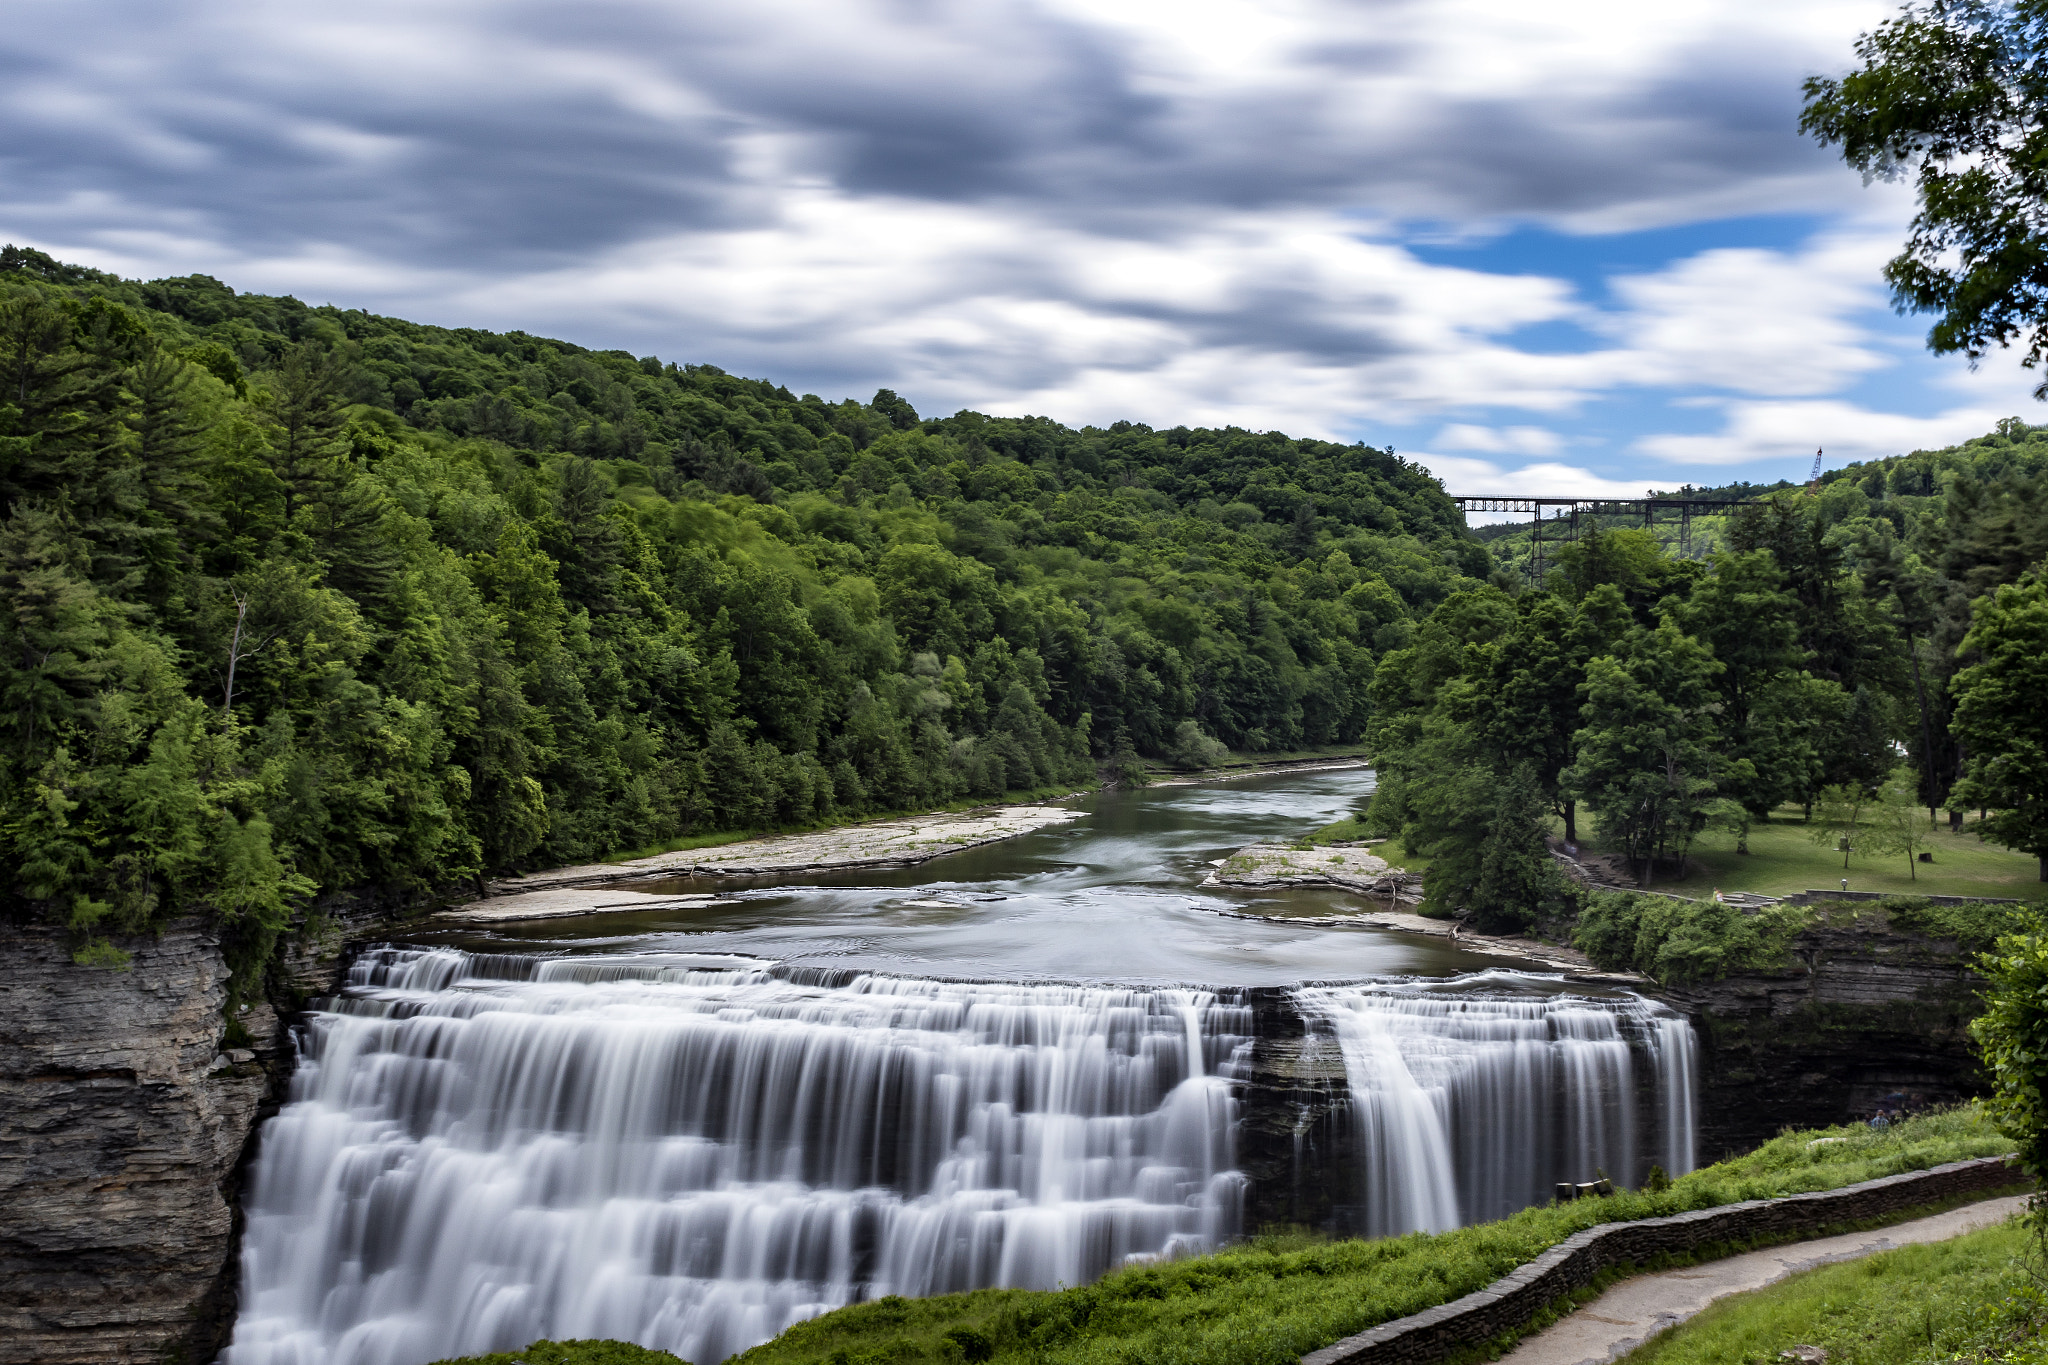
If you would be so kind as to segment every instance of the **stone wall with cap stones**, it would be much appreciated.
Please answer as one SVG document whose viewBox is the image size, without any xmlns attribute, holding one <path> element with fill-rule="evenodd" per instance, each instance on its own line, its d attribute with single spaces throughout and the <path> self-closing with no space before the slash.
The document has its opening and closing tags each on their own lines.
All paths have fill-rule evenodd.
<svg viewBox="0 0 2048 1365">
<path fill-rule="evenodd" d="M 1527 1324 L 1569 1294 L 1588 1285 L 1607 1270 L 1716 1244 L 1777 1240 L 1815 1233 L 1830 1226 L 1867 1220 L 1962 1195 L 2011 1186 L 2023 1178 L 2002 1158 L 1992 1157 L 1877 1179 L 1835 1190 L 1744 1202 L 1660 1218 L 1603 1224 L 1579 1232 L 1481 1290 L 1435 1308 L 1385 1323 L 1302 1357 L 1302 1365 L 1434 1365 L 1459 1350 L 1474 1347 Z"/>
</svg>

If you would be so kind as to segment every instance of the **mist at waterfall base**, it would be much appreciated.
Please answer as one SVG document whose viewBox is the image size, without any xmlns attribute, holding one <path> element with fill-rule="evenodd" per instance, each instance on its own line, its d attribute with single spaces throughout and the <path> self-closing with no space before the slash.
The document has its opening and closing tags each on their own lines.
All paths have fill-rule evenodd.
<svg viewBox="0 0 2048 1365">
<path fill-rule="evenodd" d="M 707 924 L 530 925 L 499 942 L 385 947 L 358 957 L 344 992 L 308 1016 L 288 1104 L 266 1127 L 247 1190 L 242 1296 L 229 1365 L 402 1365 L 520 1347 L 535 1338 L 612 1337 L 709 1365 L 822 1311 L 882 1295 L 1083 1283 L 1120 1264 L 1214 1247 L 1243 1231 L 1247 1179 L 1236 1170 L 1243 1104 L 1273 1102 L 1245 1080 L 1260 1032 L 1245 987 L 1173 985 L 1170 971 L 1224 956 L 1257 977 L 1292 976 L 1277 996 L 1298 1027 L 1341 1048 L 1365 1206 L 1359 1226 L 1374 1233 L 1446 1228 L 1548 1199 L 1554 1181 L 1692 1167 L 1692 1036 L 1683 1019 L 1624 992 L 1596 998 L 1554 977 L 1486 968 L 1403 936 L 1219 918 L 1192 887 L 1213 837 L 1229 852 L 1261 820 L 1307 823 L 1265 807 L 1357 798 L 1356 773 L 1347 792 L 1330 782 L 1183 789 L 1196 818 L 1167 819 L 1175 801 L 1155 793 L 1139 812 L 1172 832 L 1148 840 L 1132 831 L 1132 803 L 962 867 L 921 868 L 963 900 L 955 936 L 999 943 L 949 949 L 997 980 L 945 980 L 915 969 L 946 927 L 929 913 L 892 919 L 904 873 L 806 890 L 764 888 L 747 899 L 828 906 L 751 932 L 727 910 Z M 1149 920 L 1154 947 L 1126 938 L 1126 956 L 1055 982 L 1030 952 L 1068 931 L 1067 902 Z M 1429 959 L 1440 976 L 1301 984 Z M 1172 933 L 1191 902 L 1209 941 L 1192 950 Z M 773 960 L 733 951 L 780 935 Z M 1005 901 L 965 901 L 963 885 Z M 987 907 L 1023 902 L 1016 920 Z"/>
</svg>

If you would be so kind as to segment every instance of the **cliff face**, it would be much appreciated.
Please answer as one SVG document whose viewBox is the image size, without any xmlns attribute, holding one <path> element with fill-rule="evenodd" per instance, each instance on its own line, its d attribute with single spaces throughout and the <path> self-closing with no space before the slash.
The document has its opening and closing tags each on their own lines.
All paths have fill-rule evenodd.
<svg viewBox="0 0 2048 1365">
<path fill-rule="evenodd" d="M 267 1005 L 249 1010 L 242 1022 L 260 1047 L 222 1051 L 227 970 L 217 946 L 195 923 L 181 922 L 155 938 L 123 941 L 134 962 L 126 973 L 74 966 L 63 934 L 40 926 L 0 926 L 0 1091 L 0 1362 L 120 1362 L 210 1358 L 231 1299 L 237 1174 L 243 1151 L 269 1094 L 281 1038 Z"/>
<path fill-rule="evenodd" d="M 1809 929 L 1795 940 L 1790 963 L 1783 971 L 1740 975 L 1695 987 L 1665 987 L 1649 991 L 1693 1017 L 1702 1047 L 1700 1156 L 1706 1162 L 1772 1138 L 1781 1127 L 1836 1124 L 1867 1116 L 1888 1093 L 1901 1092 L 1938 1104 L 1982 1093 L 1983 1076 L 1966 1028 L 1981 1008 L 1978 979 L 1958 943 L 1865 926 Z"/>
</svg>

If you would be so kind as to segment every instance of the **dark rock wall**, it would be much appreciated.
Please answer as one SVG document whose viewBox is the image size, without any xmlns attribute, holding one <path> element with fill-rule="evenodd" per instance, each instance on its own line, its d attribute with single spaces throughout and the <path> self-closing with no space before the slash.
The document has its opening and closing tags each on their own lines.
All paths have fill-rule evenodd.
<svg viewBox="0 0 2048 1365">
<path fill-rule="evenodd" d="M 1951 1102 L 1982 1093 L 1984 1078 L 1966 1029 L 1980 1009 L 1981 979 L 1968 967 L 1968 956 L 1955 942 L 1862 927 L 1809 929 L 1794 942 L 1793 965 L 1780 972 L 1742 975 L 1697 987 L 1652 988 L 1648 992 L 1691 1015 L 1701 1041 L 1701 1162 L 1751 1148 L 1788 1126 L 1823 1126 L 1866 1118 L 1886 1095 L 1900 1091 L 1929 1104 Z"/>
</svg>

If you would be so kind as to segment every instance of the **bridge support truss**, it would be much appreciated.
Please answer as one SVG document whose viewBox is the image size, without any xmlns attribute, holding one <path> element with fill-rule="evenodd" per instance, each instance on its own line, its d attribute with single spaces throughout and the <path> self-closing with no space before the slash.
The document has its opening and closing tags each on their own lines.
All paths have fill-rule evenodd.
<svg viewBox="0 0 2048 1365">
<path fill-rule="evenodd" d="M 1528 496 L 1486 496 L 1452 495 L 1451 500 L 1465 512 L 1527 513 L 1531 518 L 1531 556 L 1529 570 L 1532 580 L 1541 584 L 1547 571 L 1549 557 L 1545 548 L 1578 541 L 1582 519 L 1619 516 L 1635 517 L 1645 529 L 1656 525 L 1659 514 L 1676 514 L 1679 528 L 1679 557 L 1691 558 L 1692 519 L 1697 515 L 1722 515 L 1732 508 L 1756 501 L 1752 499 L 1711 499 L 1651 496 L 1629 499 Z"/>
</svg>

